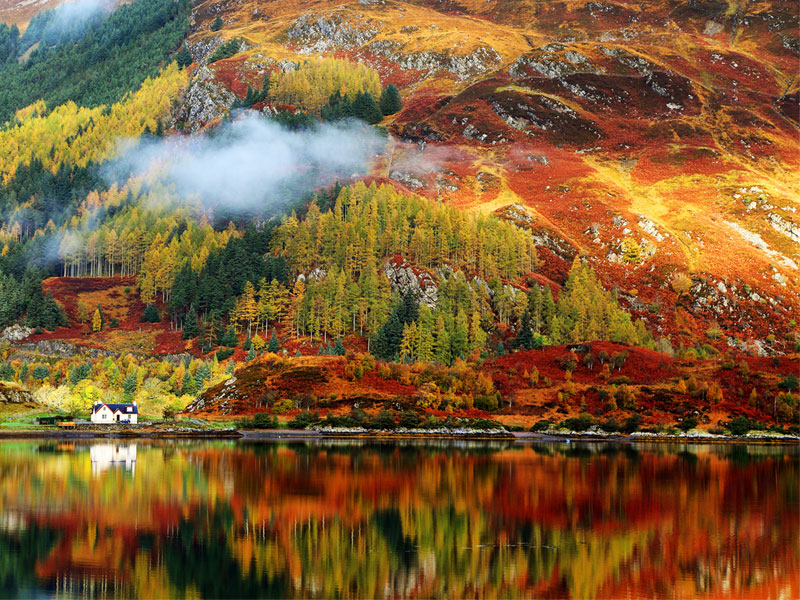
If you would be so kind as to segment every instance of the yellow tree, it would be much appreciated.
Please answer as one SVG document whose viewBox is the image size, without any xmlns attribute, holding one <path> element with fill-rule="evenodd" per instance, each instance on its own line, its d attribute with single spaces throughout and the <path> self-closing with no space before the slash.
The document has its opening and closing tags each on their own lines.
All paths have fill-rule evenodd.
<svg viewBox="0 0 800 600">
<path fill-rule="evenodd" d="M 92 323 L 92 332 L 99 332 L 102 330 L 103 324 L 102 314 L 98 306 L 95 311 L 93 316 Z"/>
</svg>

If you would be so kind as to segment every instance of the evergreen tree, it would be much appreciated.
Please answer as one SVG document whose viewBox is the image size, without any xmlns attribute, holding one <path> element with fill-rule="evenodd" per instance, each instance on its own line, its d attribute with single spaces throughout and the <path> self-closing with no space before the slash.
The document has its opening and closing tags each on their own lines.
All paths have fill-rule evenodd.
<svg viewBox="0 0 800 600">
<path fill-rule="evenodd" d="M 246 357 L 247 362 L 254 360 L 257 356 L 256 349 L 251 347 Z"/>
<path fill-rule="evenodd" d="M 383 115 L 391 115 L 399 112 L 402 108 L 402 101 L 397 87 L 393 84 L 389 84 L 382 92 L 380 99 L 380 109 Z"/>
<path fill-rule="evenodd" d="M 123 397 L 125 401 L 129 403 L 133 401 L 133 399 L 137 386 L 136 370 L 132 370 L 130 374 L 126 378 L 123 383 Z"/>
<path fill-rule="evenodd" d="M 142 322 L 153 323 L 157 323 L 161 321 L 160 316 L 158 311 L 156 307 L 152 304 L 148 304 L 145 309 L 143 315 L 141 319 Z"/>
<path fill-rule="evenodd" d="M 224 335 L 220 338 L 219 343 L 220 345 L 232 348 L 236 347 L 238 344 L 238 337 L 234 328 L 232 325 L 229 325 Z"/>
<path fill-rule="evenodd" d="M 346 353 L 345 349 L 341 340 L 341 338 L 337 338 L 333 347 L 332 351 L 332 355 L 339 356 L 344 356 Z"/>
<path fill-rule="evenodd" d="M 217 15 L 217 16 L 212 23 L 210 27 L 211 31 L 216 32 L 222 29 L 224 25 L 224 23 L 220 15 Z"/>
<path fill-rule="evenodd" d="M 244 342 L 241 348 L 245 351 L 249 351 L 252 347 L 252 341 L 249 331 Z"/>
<path fill-rule="evenodd" d="M 193 60 L 191 53 L 188 49 L 186 45 L 184 44 L 176 55 L 175 59 L 179 67 L 183 69 L 187 67 L 192 64 Z"/>
<path fill-rule="evenodd" d="M 524 350 L 528 350 L 533 348 L 535 344 L 534 341 L 534 335 L 531 324 L 531 318 L 530 311 L 526 309 L 521 320 L 519 333 L 516 339 L 516 343 L 517 347 Z"/>
<path fill-rule="evenodd" d="M 373 96 L 366 92 L 359 92 L 356 96 L 353 102 L 353 113 L 355 117 L 364 121 L 370 124 L 377 124 L 384 118 Z"/>
<path fill-rule="evenodd" d="M 281 350 L 281 346 L 277 337 L 275 329 L 273 329 L 272 335 L 269 341 L 268 345 L 267 350 L 272 353 L 277 353 Z"/>
<path fill-rule="evenodd" d="M 181 390 L 182 395 L 190 395 L 196 393 L 196 386 L 195 379 L 193 378 L 188 370 L 186 370 L 182 383 Z"/>
<path fill-rule="evenodd" d="M 183 339 L 192 339 L 198 335 L 199 331 L 196 312 L 193 303 L 186 314 L 183 325 Z"/>
</svg>

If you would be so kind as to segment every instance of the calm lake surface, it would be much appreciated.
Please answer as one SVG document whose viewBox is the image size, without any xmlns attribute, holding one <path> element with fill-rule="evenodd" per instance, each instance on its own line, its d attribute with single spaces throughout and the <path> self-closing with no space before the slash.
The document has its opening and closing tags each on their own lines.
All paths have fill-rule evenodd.
<svg viewBox="0 0 800 600">
<path fill-rule="evenodd" d="M 385 597 L 716 598 L 800 598 L 800 476 L 798 447 L 743 446 L 478 443 L 241 442 L 95 443 L 0 441 L 0 597 L 322 597 L 381 598 Z"/>
</svg>

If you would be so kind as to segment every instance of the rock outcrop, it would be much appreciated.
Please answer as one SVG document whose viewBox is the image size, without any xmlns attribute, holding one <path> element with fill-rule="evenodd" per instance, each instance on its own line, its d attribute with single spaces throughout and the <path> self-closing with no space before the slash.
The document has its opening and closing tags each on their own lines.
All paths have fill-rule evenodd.
<svg viewBox="0 0 800 600">
<path fill-rule="evenodd" d="M 9 382 L 0 382 L 0 403 L 8 403 L 19 404 L 36 403 L 30 391 L 23 387 Z"/>
<path fill-rule="evenodd" d="M 176 119 L 184 123 L 184 129 L 195 133 L 206 124 L 225 115 L 229 110 L 236 98 L 235 94 L 226 87 L 222 82 L 218 81 L 214 72 L 208 66 L 201 66 L 196 70 L 185 96 Z"/>
<path fill-rule="evenodd" d="M 422 305 L 424 304 L 431 308 L 435 308 L 438 298 L 438 285 L 433 275 L 428 271 L 412 265 L 399 256 L 395 256 L 388 260 L 383 268 L 393 290 L 403 294 L 410 293 L 414 294 Z"/>
</svg>

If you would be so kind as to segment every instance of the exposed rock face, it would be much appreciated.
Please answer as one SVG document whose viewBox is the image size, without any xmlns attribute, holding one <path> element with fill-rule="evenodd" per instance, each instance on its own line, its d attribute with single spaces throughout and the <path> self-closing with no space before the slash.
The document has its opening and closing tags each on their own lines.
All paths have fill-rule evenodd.
<svg viewBox="0 0 800 600">
<path fill-rule="evenodd" d="M 195 72 L 179 112 L 177 120 L 183 121 L 191 132 L 195 132 L 208 123 L 226 114 L 237 97 L 221 82 L 217 80 L 213 71 L 206 66 L 202 66 Z"/>
<path fill-rule="evenodd" d="M 194 62 L 199 64 L 203 63 L 224 43 L 224 39 L 221 37 L 214 37 L 201 39 L 194 43 L 187 43 L 187 47 L 192 55 Z"/>
<path fill-rule="evenodd" d="M 450 72 L 460 80 L 465 80 L 492 71 L 498 67 L 502 61 L 501 56 L 492 48 L 488 46 L 481 46 L 466 54 L 459 54 L 431 51 L 403 53 L 401 45 L 397 42 L 385 41 L 378 41 L 369 45 L 367 49 L 375 54 L 385 57 L 395 62 L 405 69 L 422 71 L 431 74 L 442 70 Z"/>
<path fill-rule="evenodd" d="M 21 352 L 61 358 L 71 358 L 79 355 L 94 359 L 108 357 L 118 357 L 119 353 L 109 350 L 98 348 L 78 345 L 61 340 L 41 340 L 37 342 L 17 343 L 11 347 L 10 353 Z M 161 355 L 160 359 L 176 364 L 195 358 L 187 353 Z M 142 358 L 152 358 L 153 355 L 133 354 Z"/>
<path fill-rule="evenodd" d="M 582 72 L 588 72 L 598 74 L 605 72 L 603 68 L 596 68 L 587 57 L 576 50 L 572 50 L 561 44 L 553 43 L 527 53 L 519 57 L 509 69 L 510 74 L 515 77 L 523 77 L 532 72 L 537 73 L 551 79 Z"/>
<path fill-rule="evenodd" d="M 769 213 L 768 218 L 771 226 L 777 231 L 785 235 L 795 242 L 800 244 L 800 226 L 792 222 L 787 220 L 775 213 Z"/>
<path fill-rule="evenodd" d="M 309 13 L 302 15 L 292 26 L 288 32 L 288 36 L 291 41 L 301 46 L 301 51 L 305 53 L 324 53 L 339 49 L 354 49 L 364 45 L 377 35 L 380 23 L 376 24 L 359 22 L 355 23 L 344 14 L 339 12 L 332 12 L 327 15 L 320 16 Z"/>
<path fill-rule="evenodd" d="M 432 274 L 425 270 L 413 267 L 401 257 L 397 256 L 388 260 L 383 268 L 393 290 L 403 293 L 412 293 L 418 298 L 419 302 L 431 308 L 435 308 L 438 298 L 438 286 Z"/>
<path fill-rule="evenodd" d="M 13 324 L 5 329 L 0 336 L 0 341 L 9 342 L 17 342 L 30 336 L 35 331 L 31 328 L 17 324 Z"/>
<path fill-rule="evenodd" d="M 19 404 L 28 403 L 34 403 L 35 401 L 30 391 L 23 387 L 5 382 L 0 382 L 0 402 Z"/>
</svg>

